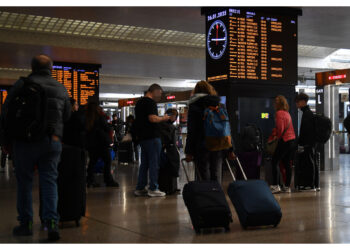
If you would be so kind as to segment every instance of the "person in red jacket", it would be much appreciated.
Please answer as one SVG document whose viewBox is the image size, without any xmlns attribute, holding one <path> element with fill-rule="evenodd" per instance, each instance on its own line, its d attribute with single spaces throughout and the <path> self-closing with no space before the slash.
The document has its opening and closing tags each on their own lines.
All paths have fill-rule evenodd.
<svg viewBox="0 0 350 250">
<path fill-rule="evenodd" d="M 291 117 L 289 113 L 289 106 L 287 101 L 284 96 L 280 95 L 275 98 L 275 102 L 274 104 L 276 112 L 275 117 L 275 129 L 276 135 L 275 135 L 278 140 L 278 144 L 272 158 L 272 170 L 273 182 L 271 188 L 272 193 L 286 192 L 290 194 L 291 190 L 290 188 L 292 173 L 292 158 L 295 151 L 295 138 L 296 138 L 292 121 Z M 279 165 L 280 161 L 282 161 L 286 171 L 286 181 L 283 187 L 281 189 L 280 182 L 280 172 Z"/>
</svg>

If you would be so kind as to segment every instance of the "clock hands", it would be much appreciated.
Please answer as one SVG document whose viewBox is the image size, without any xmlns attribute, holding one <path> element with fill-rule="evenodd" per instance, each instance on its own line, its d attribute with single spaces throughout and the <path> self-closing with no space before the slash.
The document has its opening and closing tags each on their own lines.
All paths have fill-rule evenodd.
<svg viewBox="0 0 350 250">
<path fill-rule="evenodd" d="M 216 28 L 216 39 L 218 39 L 218 28 L 219 28 L 217 23 Z M 216 40 L 216 45 L 218 45 L 218 40 Z"/>
</svg>

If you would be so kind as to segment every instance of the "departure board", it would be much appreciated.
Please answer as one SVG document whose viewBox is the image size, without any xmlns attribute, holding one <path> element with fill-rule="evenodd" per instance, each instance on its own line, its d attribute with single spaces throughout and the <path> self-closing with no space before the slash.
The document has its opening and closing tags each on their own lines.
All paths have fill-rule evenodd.
<svg viewBox="0 0 350 250">
<path fill-rule="evenodd" d="M 206 42 L 207 54 L 207 77 L 208 81 L 213 82 L 223 80 L 229 80 L 230 82 L 277 83 L 297 84 L 297 14 L 289 13 L 279 13 L 275 10 L 270 12 L 266 8 L 262 9 L 258 8 L 224 8 L 222 9 L 215 9 L 217 12 L 207 12 L 206 16 L 207 30 Z"/>
<path fill-rule="evenodd" d="M 78 105 L 86 105 L 90 99 L 99 102 L 99 69 L 102 65 L 94 64 L 71 63 L 59 62 L 54 62 L 52 73 L 52 77 L 65 86 L 67 90 L 70 97 L 78 101 Z"/>
</svg>

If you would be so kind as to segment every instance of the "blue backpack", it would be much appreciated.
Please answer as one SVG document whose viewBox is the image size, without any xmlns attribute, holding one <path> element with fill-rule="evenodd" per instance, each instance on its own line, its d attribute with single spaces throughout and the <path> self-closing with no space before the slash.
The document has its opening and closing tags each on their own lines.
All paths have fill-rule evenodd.
<svg viewBox="0 0 350 250">
<path fill-rule="evenodd" d="M 215 107 L 211 106 L 205 109 L 204 114 L 204 121 L 205 141 L 205 145 L 208 151 L 219 151 L 231 148 L 232 147 L 232 143 L 230 125 L 228 114 L 226 108 L 221 105 Z"/>
</svg>

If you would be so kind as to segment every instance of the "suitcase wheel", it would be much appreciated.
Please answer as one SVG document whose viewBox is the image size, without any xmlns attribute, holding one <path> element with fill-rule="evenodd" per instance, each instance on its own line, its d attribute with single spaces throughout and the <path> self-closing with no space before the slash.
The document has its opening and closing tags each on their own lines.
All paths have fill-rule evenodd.
<svg viewBox="0 0 350 250">
<path fill-rule="evenodd" d="M 76 223 L 76 227 L 80 227 L 80 220 L 76 220 L 75 223 Z"/>
</svg>

